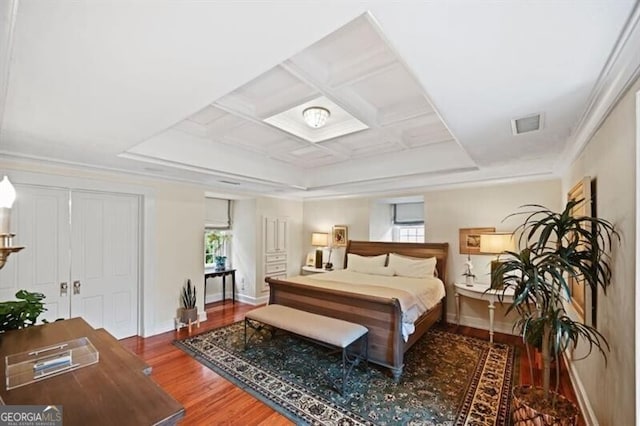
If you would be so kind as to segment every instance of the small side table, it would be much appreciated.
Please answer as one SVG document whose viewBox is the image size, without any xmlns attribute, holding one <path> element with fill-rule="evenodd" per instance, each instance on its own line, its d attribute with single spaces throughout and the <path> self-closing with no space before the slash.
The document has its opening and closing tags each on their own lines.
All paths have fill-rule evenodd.
<svg viewBox="0 0 640 426">
<path fill-rule="evenodd" d="M 514 290 L 510 288 L 503 294 L 503 290 L 490 289 L 489 284 L 480 283 L 476 283 L 471 286 L 469 286 L 464 283 L 455 283 L 456 317 L 458 327 L 460 324 L 460 296 L 463 296 L 475 299 L 488 301 L 489 319 L 489 330 L 490 342 L 493 343 L 494 331 L 494 318 L 495 302 L 498 301 L 501 295 L 503 302 L 511 303 L 513 300 Z"/>
<path fill-rule="evenodd" d="M 329 272 L 333 270 L 334 269 L 329 269 L 329 270 L 322 268 L 316 268 L 312 266 L 302 266 L 302 275 L 309 275 L 313 274 Z"/>
<path fill-rule="evenodd" d="M 236 269 L 228 269 L 224 270 L 215 271 L 217 270 L 205 272 L 205 291 L 204 293 L 206 297 L 206 282 L 207 278 L 222 277 L 222 296 L 223 304 L 226 300 L 226 276 L 231 274 L 232 282 L 232 303 L 235 304 L 235 290 L 236 284 L 235 275 Z"/>
</svg>

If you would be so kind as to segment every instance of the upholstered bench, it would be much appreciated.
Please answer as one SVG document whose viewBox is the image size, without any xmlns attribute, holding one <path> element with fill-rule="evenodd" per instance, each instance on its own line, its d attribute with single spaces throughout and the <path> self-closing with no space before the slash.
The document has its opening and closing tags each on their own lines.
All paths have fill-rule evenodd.
<svg viewBox="0 0 640 426">
<path fill-rule="evenodd" d="M 363 360 L 367 363 L 368 339 L 368 329 L 361 325 L 296 309 L 281 305 L 274 304 L 258 308 L 248 312 L 245 316 L 244 341 L 246 350 L 247 346 L 247 326 L 258 331 L 262 326 L 255 326 L 255 322 L 267 325 L 300 336 L 338 348 L 342 349 L 342 384 L 340 393 L 344 394 L 347 378 L 354 366 Z M 350 356 L 348 348 L 360 340 L 360 353 L 354 353 Z"/>
</svg>

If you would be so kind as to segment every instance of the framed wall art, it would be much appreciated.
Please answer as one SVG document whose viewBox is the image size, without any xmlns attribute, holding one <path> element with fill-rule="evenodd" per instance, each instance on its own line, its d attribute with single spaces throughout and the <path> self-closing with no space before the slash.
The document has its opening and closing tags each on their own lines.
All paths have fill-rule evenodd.
<svg viewBox="0 0 640 426">
<path fill-rule="evenodd" d="M 348 237 L 348 229 L 346 225 L 334 225 L 332 232 L 332 243 L 333 247 L 344 247 L 347 245 Z"/>
<path fill-rule="evenodd" d="M 315 264 L 315 251 L 312 251 L 307 254 L 305 265 L 308 266 L 314 266 Z"/>
<path fill-rule="evenodd" d="M 459 254 L 482 254 L 480 251 L 480 235 L 482 234 L 495 232 L 495 227 L 485 227 L 481 228 L 459 228 Z"/>
</svg>

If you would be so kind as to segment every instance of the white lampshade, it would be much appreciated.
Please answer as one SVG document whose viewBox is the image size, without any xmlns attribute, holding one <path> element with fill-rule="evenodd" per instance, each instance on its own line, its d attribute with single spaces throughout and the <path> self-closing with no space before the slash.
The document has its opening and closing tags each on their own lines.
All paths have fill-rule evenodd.
<svg viewBox="0 0 640 426">
<path fill-rule="evenodd" d="M 328 246 L 328 233 L 312 233 L 312 240 L 311 245 L 314 246 L 319 247 L 323 247 Z"/>
<path fill-rule="evenodd" d="M 512 233 L 493 233 L 491 234 L 480 234 L 480 252 L 486 254 L 500 254 L 506 251 L 515 251 L 515 241 Z"/>
<path fill-rule="evenodd" d="M 5 175 L 0 184 L 0 208 L 10 208 L 12 207 L 16 197 L 16 192 L 13 186 L 6 175 Z"/>
<path fill-rule="evenodd" d="M 330 115 L 330 111 L 324 107 L 313 106 L 305 109 L 302 113 L 305 121 L 308 126 L 315 129 L 322 127 L 325 125 Z"/>
</svg>

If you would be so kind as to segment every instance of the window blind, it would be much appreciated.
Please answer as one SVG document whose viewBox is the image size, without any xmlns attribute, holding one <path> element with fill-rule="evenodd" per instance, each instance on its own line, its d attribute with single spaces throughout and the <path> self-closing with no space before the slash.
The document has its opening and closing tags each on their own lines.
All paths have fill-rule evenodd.
<svg viewBox="0 0 640 426">
<path fill-rule="evenodd" d="M 210 229 L 231 229 L 231 200 L 212 198 L 205 198 L 205 228 Z"/>
<path fill-rule="evenodd" d="M 419 225 L 424 223 L 424 202 L 418 203 L 411 203 L 393 204 L 393 223 L 396 225 Z"/>
</svg>

